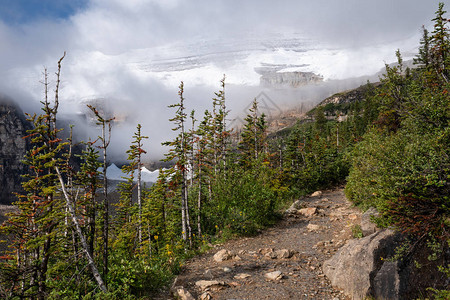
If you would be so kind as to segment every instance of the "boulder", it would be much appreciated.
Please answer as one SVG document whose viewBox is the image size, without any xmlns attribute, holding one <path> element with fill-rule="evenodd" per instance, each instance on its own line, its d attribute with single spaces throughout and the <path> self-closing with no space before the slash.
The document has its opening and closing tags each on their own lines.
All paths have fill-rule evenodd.
<svg viewBox="0 0 450 300">
<path fill-rule="evenodd" d="M 377 226 L 373 223 L 372 218 L 373 217 L 378 217 L 379 213 L 376 208 L 372 207 L 371 206 L 361 217 L 361 228 L 364 236 L 367 236 L 377 231 L 378 230 Z"/>
<path fill-rule="evenodd" d="M 408 255 L 394 260 L 399 246 L 404 246 L 405 240 L 403 235 L 384 228 L 364 238 L 351 240 L 330 259 L 323 263 L 323 272 L 330 280 L 332 284 L 340 288 L 353 299 L 364 299 L 369 298 L 390 300 L 403 299 L 414 299 L 431 297 L 429 287 L 437 289 L 447 289 L 450 284 L 449 278 L 439 271 L 439 266 L 450 264 L 450 247 L 446 246 L 435 260 L 428 259 L 433 255 L 433 251 L 426 243 L 415 247 Z"/>
<path fill-rule="evenodd" d="M 390 230 L 382 230 L 364 238 L 351 240 L 336 253 L 331 259 L 324 262 L 323 267 L 323 272 L 330 280 L 333 285 L 343 289 L 345 293 L 349 295 L 354 299 L 364 299 L 370 296 L 374 296 L 374 279 L 382 268 L 386 258 L 393 256 L 395 253 L 396 247 L 400 245 L 403 240 L 401 235 Z M 395 292 L 392 292 L 386 299 L 395 299 Z M 383 281 L 382 277 L 378 277 L 378 282 Z"/>
<path fill-rule="evenodd" d="M 232 254 L 228 250 L 224 249 L 222 249 L 215 254 L 213 258 L 215 262 L 220 262 L 228 260 L 232 258 Z"/>
<path fill-rule="evenodd" d="M 400 286 L 399 265 L 399 261 L 385 261 L 380 269 L 377 273 L 374 279 L 373 284 L 373 294 L 377 296 L 377 299 L 400 299 Z"/>
</svg>

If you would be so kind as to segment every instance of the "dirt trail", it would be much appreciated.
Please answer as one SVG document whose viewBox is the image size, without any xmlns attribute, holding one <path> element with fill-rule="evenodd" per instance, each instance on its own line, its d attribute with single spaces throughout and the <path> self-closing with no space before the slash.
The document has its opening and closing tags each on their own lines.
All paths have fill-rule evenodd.
<svg viewBox="0 0 450 300">
<path fill-rule="evenodd" d="M 305 211 L 303 215 L 299 212 L 288 215 L 276 226 L 267 230 L 255 237 L 232 240 L 215 247 L 203 255 L 194 258 L 187 262 L 182 272 L 177 278 L 173 286 L 181 286 L 188 291 L 197 299 L 349 299 L 340 291 L 331 287 L 330 283 L 321 270 L 322 263 L 333 255 L 348 239 L 352 238 L 352 225 L 360 224 L 361 212 L 352 206 L 345 197 L 342 189 L 324 191 L 320 196 L 305 198 L 301 200 L 301 208 L 313 208 Z M 231 255 L 230 259 L 220 262 L 216 262 L 213 256 L 221 249 L 227 249 Z M 266 279 L 266 273 L 280 271 L 281 275 L 276 279 Z M 214 280 L 219 282 L 209 287 L 200 287 L 195 283 L 201 280 L 207 285 Z M 160 298 L 168 300 L 171 296 L 166 295 Z M 290 251 L 276 251 L 285 249 Z"/>
</svg>

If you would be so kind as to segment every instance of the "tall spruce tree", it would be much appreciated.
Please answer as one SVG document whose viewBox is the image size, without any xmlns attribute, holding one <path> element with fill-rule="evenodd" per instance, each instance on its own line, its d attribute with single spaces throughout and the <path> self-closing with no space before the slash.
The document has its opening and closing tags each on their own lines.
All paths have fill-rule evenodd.
<svg viewBox="0 0 450 300">
<path fill-rule="evenodd" d="M 188 158 L 189 146 L 187 135 L 185 129 L 185 124 L 187 116 L 185 112 L 184 95 L 184 83 L 181 81 L 178 94 L 180 99 L 179 103 L 168 106 L 171 108 L 177 108 L 175 118 L 170 119 L 170 121 L 175 123 L 175 128 L 171 129 L 174 131 L 178 131 L 178 134 L 174 140 L 170 142 L 164 142 L 163 144 L 171 147 L 165 158 L 166 161 L 170 161 L 175 160 L 176 162 L 174 173 L 173 180 L 179 180 L 181 188 L 180 194 L 181 208 L 181 216 L 182 240 L 191 242 L 191 230 L 189 216 L 188 191 L 187 182 Z"/>
</svg>

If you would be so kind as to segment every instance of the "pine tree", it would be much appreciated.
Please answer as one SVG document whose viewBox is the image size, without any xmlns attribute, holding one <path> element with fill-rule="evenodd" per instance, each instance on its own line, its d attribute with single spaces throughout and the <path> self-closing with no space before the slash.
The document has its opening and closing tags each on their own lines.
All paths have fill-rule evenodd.
<svg viewBox="0 0 450 300">
<path fill-rule="evenodd" d="M 106 278 L 108 273 L 108 261 L 109 251 L 108 247 L 109 233 L 109 206 L 108 191 L 107 168 L 108 163 L 107 158 L 107 149 L 110 143 L 112 126 L 111 124 L 115 118 L 113 117 L 108 119 L 100 115 L 100 112 L 94 107 L 90 105 L 87 105 L 89 109 L 93 112 L 96 118 L 96 124 L 101 126 L 101 134 L 98 138 L 101 143 L 99 147 L 103 152 L 103 199 L 103 226 L 102 230 L 103 248 L 103 277 Z"/>
<path fill-rule="evenodd" d="M 79 170 L 76 176 L 76 184 L 80 186 L 84 191 L 80 204 L 84 209 L 83 215 L 87 218 L 86 240 L 89 246 L 89 251 L 92 256 L 94 253 L 94 242 L 96 239 L 96 218 L 98 205 L 96 201 L 97 191 L 100 186 L 99 179 L 99 174 L 98 170 L 101 165 L 99 158 L 98 150 L 94 146 L 94 142 L 89 141 L 84 143 L 85 144 L 85 148 L 79 156 L 82 162 Z"/>
<path fill-rule="evenodd" d="M 125 171 L 132 174 L 136 174 L 137 197 L 138 213 L 138 241 L 140 245 L 142 242 L 142 186 L 141 173 L 143 165 L 142 160 L 142 154 L 148 153 L 143 149 L 143 140 L 149 137 L 141 135 L 141 124 L 137 124 L 137 132 L 133 136 L 133 140 L 129 150 L 127 150 L 128 156 L 128 161 L 130 161 L 129 168 L 125 167 Z M 133 180 L 133 176 L 130 176 L 132 182 Z M 131 207 L 131 200 L 130 205 Z"/>
<path fill-rule="evenodd" d="M 241 151 L 241 160 L 244 162 L 251 160 L 258 160 L 261 153 L 265 152 L 266 148 L 266 132 L 267 126 L 264 112 L 259 117 L 258 108 L 258 103 L 256 99 L 252 102 L 252 106 L 249 110 L 249 113 L 245 119 L 246 122 L 243 129 L 241 133 L 241 141 L 239 144 L 239 148 Z"/>
<path fill-rule="evenodd" d="M 422 30 L 423 32 L 422 37 L 420 41 L 419 52 L 416 57 L 416 58 L 413 59 L 414 64 L 418 65 L 419 67 L 426 70 L 429 67 L 431 58 L 430 55 L 430 39 L 428 34 L 428 30 L 423 26 L 422 25 Z"/>
<path fill-rule="evenodd" d="M 169 106 L 171 108 L 175 108 L 177 109 L 175 117 L 169 120 L 175 123 L 175 128 L 171 129 L 174 131 L 180 131 L 174 141 L 168 142 L 164 142 L 163 145 L 171 146 L 172 147 L 164 160 L 169 161 L 176 160 L 176 163 L 173 180 L 179 180 L 181 185 L 181 214 L 182 236 L 182 240 L 191 242 L 191 230 L 189 216 L 188 191 L 187 186 L 187 170 L 189 145 L 185 129 L 185 124 L 187 116 L 185 112 L 184 100 L 184 83 L 181 82 L 179 89 L 180 102 Z"/>
<path fill-rule="evenodd" d="M 450 57 L 448 53 L 450 52 L 450 35 L 448 26 L 449 20 L 444 16 L 446 12 L 444 9 L 444 3 L 441 2 L 437 11 L 436 12 L 436 17 L 431 21 L 434 21 L 434 29 L 430 37 L 431 55 L 431 63 L 438 78 L 442 80 L 447 83 L 450 70 Z"/>
</svg>

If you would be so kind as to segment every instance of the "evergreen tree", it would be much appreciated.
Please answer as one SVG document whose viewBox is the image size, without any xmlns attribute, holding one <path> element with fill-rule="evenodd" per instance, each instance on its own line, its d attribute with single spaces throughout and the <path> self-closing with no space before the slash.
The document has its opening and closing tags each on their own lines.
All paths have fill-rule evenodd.
<svg viewBox="0 0 450 300">
<path fill-rule="evenodd" d="M 115 118 L 113 117 L 108 119 L 102 116 L 98 110 L 94 107 L 90 105 L 87 105 L 89 109 L 93 112 L 96 118 L 96 124 L 101 126 L 101 135 L 97 138 L 102 144 L 98 147 L 102 149 L 103 155 L 102 178 L 103 176 L 103 208 L 102 206 L 103 214 L 102 234 L 103 246 L 103 277 L 106 278 L 108 274 L 108 262 L 109 250 L 108 246 L 109 240 L 109 226 L 110 228 L 109 219 L 109 208 L 108 189 L 107 168 L 108 164 L 107 157 L 107 149 L 110 143 L 112 126 L 111 124 Z"/>
<path fill-rule="evenodd" d="M 185 125 L 187 114 L 185 113 L 184 98 L 184 84 L 182 81 L 179 87 L 180 102 L 169 106 L 171 108 L 175 108 L 177 109 L 175 117 L 169 120 L 175 123 L 176 127 L 171 130 L 175 131 L 179 131 L 179 133 L 173 142 L 164 142 L 163 145 L 171 146 L 172 147 L 166 155 L 166 161 L 176 160 L 176 164 L 173 177 L 173 180 L 179 181 L 181 186 L 181 214 L 182 236 L 183 240 L 185 241 L 189 240 L 191 243 L 191 230 L 189 216 L 188 191 L 187 186 L 187 170 L 189 145 L 185 129 Z"/>
<path fill-rule="evenodd" d="M 249 110 L 249 113 L 245 119 L 244 127 L 241 133 L 241 141 L 239 144 L 239 148 L 241 152 L 241 159 L 243 162 L 251 160 L 258 160 L 261 153 L 265 152 L 266 148 L 266 132 L 267 126 L 264 112 L 259 117 L 258 107 L 258 103 L 256 99 L 252 102 L 252 106 Z"/>
</svg>

